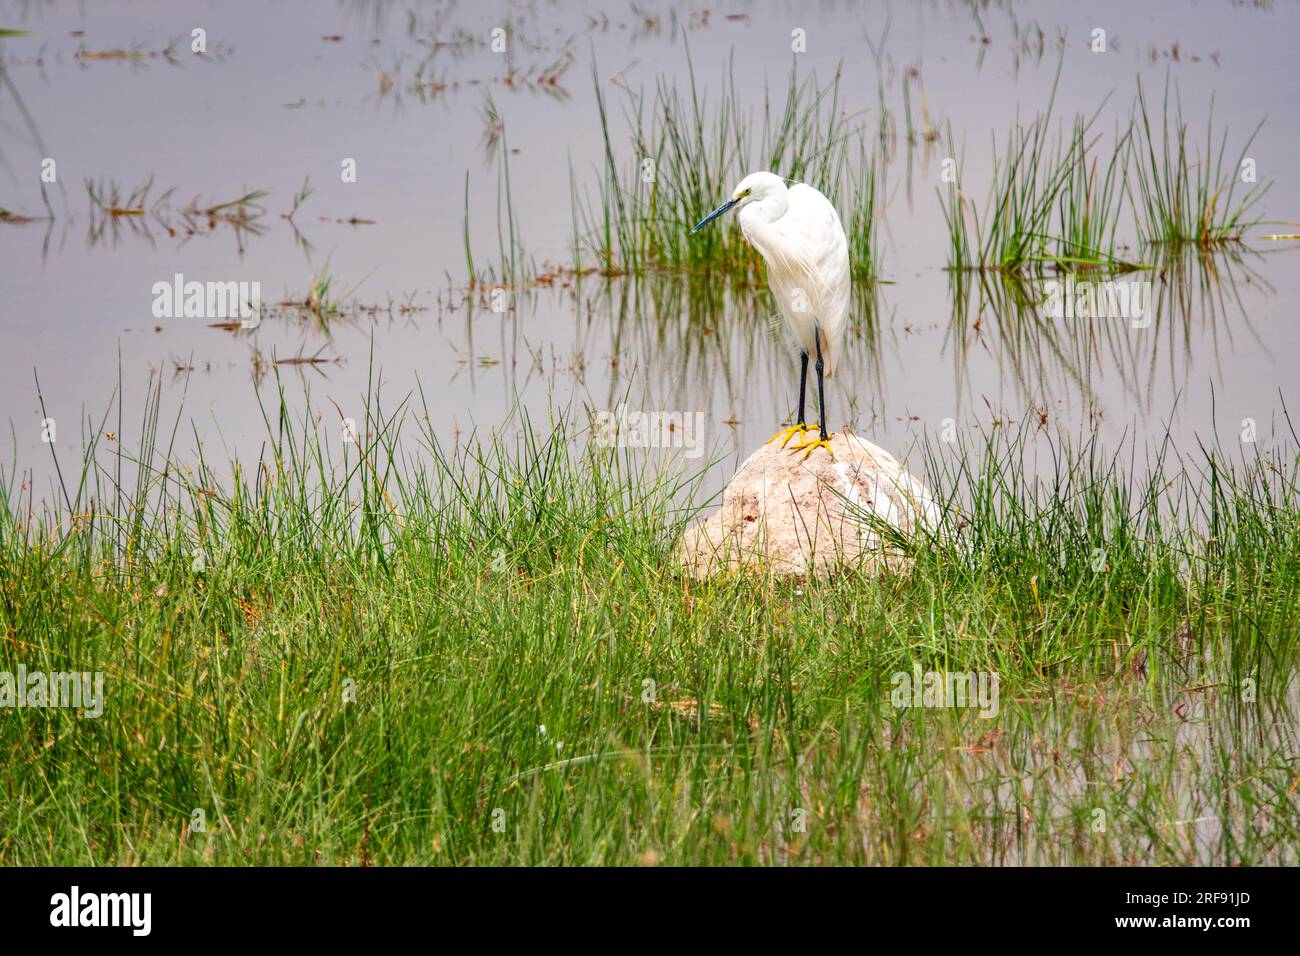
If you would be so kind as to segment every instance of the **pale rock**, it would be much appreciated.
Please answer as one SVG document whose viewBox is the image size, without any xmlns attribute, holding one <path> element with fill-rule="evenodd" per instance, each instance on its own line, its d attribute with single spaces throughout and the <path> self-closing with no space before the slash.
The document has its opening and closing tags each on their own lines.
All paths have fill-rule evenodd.
<svg viewBox="0 0 1300 956">
<path fill-rule="evenodd" d="M 755 450 L 725 487 L 721 508 L 688 527 L 676 549 L 675 558 L 698 579 L 742 567 L 769 570 L 782 575 L 816 576 L 842 565 L 857 566 L 869 572 L 904 569 L 906 561 L 896 548 L 886 545 L 868 515 L 873 515 L 909 536 L 921 527 L 939 528 L 940 508 L 933 495 L 885 450 L 852 434 L 832 434 L 830 455 L 825 448 L 814 449 L 808 457 L 772 442 Z"/>
</svg>

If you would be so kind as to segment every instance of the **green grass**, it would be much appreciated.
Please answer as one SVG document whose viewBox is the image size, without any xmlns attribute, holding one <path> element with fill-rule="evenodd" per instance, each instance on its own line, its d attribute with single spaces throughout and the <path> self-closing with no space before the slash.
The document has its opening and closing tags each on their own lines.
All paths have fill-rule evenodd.
<svg viewBox="0 0 1300 956">
<path fill-rule="evenodd" d="M 938 443 L 915 450 L 912 462 L 951 509 L 950 536 L 906 542 L 913 573 L 871 580 L 850 570 L 820 583 L 746 577 L 690 582 L 674 572 L 668 550 L 699 496 L 698 475 L 586 444 L 581 427 L 561 416 L 451 448 L 429 429 L 422 395 L 388 405 L 374 386 L 356 418 L 361 447 L 341 443 L 339 420 L 291 411 L 278 390 L 262 394 L 267 438 L 257 461 L 213 463 L 160 424 L 160 395 L 151 391 L 133 454 L 122 450 L 123 421 L 89 439 L 81 477 L 70 462 L 47 500 L 10 472 L 0 528 L 0 669 L 104 670 L 107 702 L 99 720 L 52 709 L 0 713 L 0 864 L 149 863 L 697 863 L 1296 863 L 1296 679 L 1300 606 L 1300 505 L 1295 452 L 1162 451 L 1151 461 L 1005 427 L 969 445 Z M 991 721 L 964 710 L 892 708 L 891 676 L 915 667 L 998 673 L 1002 707 Z M 186 829 L 196 807 L 207 814 L 203 833 Z"/>
<path fill-rule="evenodd" d="M 690 228 L 729 195 L 748 172 L 765 169 L 821 189 L 838 207 L 847 236 L 853 278 L 866 281 L 879 275 L 879 254 L 875 241 L 877 222 L 877 162 L 868 132 L 841 108 L 840 75 L 823 87 L 812 77 L 800 78 L 793 66 L 783 92 L 763 91 L 760 123 L 751 116 L 754 106 L 738 94 L 729 62 L 715 103 L 698 87 L 693 64 L 683 91 L 674 80 L 659 78 L 652 95 L 624 88 L 621 95 L 624 132 L 621 136 L 605 81 L 593 63 L 593 83 L 603 143 L 602 160 L 590 178 L 570 167 L 570 261 L 557 267 L 560 272 L 638 277 L 657 273 L 724 274 L 749 283 L 762 275 L 761 257 L 744 240 L 733 216 L 698 235 Z M 486 122 L 502 145 L 491 152 L 498 171 L 496 258 L 481 262 L 474 252 L 470 232 L 470 182 L 466 176 L 462 233 L 470 285 L 526 285 L 552 267 L 543 267 L 523 247 L 510 185 L 509 151 L 505 146 L 506 124 L 493 112 Z"/>
<path fill-rule="evenodd" d="M 1089 118 L 1075 117 L 1069 138 L 1051 133 L 1051 115 L 1057 87 L 1054 81 L 1045 111 L 1027 125 L 1015 120 L 1000 147 L 994 139 L 991 182 L 983 213 L 958 181 L 937 190 L 949 236 L 948 269 L 1040 273 L 1047 269 L 1126 271 L 1153 267 L 1125 251 L 1118 225 L 1127 217 L 1133 219 L 1133 235 L 1142 244 L 1190 244 L 1206 246 L 1240 241 L 1245 230 L 1261 221 L 1252 212 L 1268 190 L 1268 183 L 1238 185 L 1238 170 L 1259 129 L 1246 141 L 1235 165 L 1227 166 L 1227 130 L 1215 141 L 1212 102 L 1203 145 L 1191 145 L 1179 102 L 1171 113 L 1169 88 L 1166 84 L 1163 121 L 1155 128 L 1140 80 L 1131 119 L 1104 142 L 1091 131 L 1101 108 Z M 949 155 L 958 156 L 949 136 Z"/>
<path fill-rule="evenodd" d="M 1181 100 L 1175 92 L 1173 112 L 1170 108 L 1170 87 L 1167 79 L 1159 125 L 1154 127 L 1140 79 L 1133 123 L 1136 134 L 1131 144 L 1136 171 L 1134 201 L 1141 238 L 1147 243 L 1190 243 L 1206 246 L 1240 241 L 1245 230 L 1261 221 L 1252 213 L 1272 183 L 1267 182 L 1241 183 L 1242 162 L 1263 125 L 1262 120 L 1243 145 L 1235 163 L 1224 165 L 1228 157 L 1228 131 L 1225 127 L 1216 144 L 1213 100 L 1208 109 L 1204 144 L 1188 145 L 1188 125 L 1183 118 Z"/>
<path fill-rule="evenodd" d="M 761 121 L 754 121 L 754 105 L 737 93 L 730 61 L 725 67 L 715 102 L 699 87 L 692 63 L 684 91 L 675 80 L 659 78 L 652 95 L 624 88 L 620 99 L 627 140 L 622 139 L 602 77 L 593 65 L 593 80 L 604 145 L 603 162 L 590 183 L 578 171 L 570 170 L 573 215 L 572 270 L 594 269 L 606 275 L 642 275 L 654 272 L 726 273 L 748 279 L 761 272 L 760 260 L 731 219 L 695 236 L 690 230 L 696 222 L 728 196 L 744 175 L 763 168 L 819 188 L 837 204 L 849 239 L 850 265 L 855 278 L 868 279 L 878 274 L 876 161 L 867 132 L 842 110 L 839 74 L 824 87 L 813 77 L 800 78 L 792 65 L 784 91 L 763 90 Z"/>
<path fill-rule="evenodd" d="M 1001 146 L 993 138 L 992 185 L 982 214 L 957 181 L 937 190 L 949 235 L 948 269 L 962 271 L 1039 272 L 1048 267 L 1070 270 L 1097 269 L 1120 270 L 1137 268 L 1117 255 L 1116 229 L 1123 198 L 1127 133 L 1117 131 L 1104 167 L 1099 170 L 1098 138 L 1091 131 L 1097 117 L 1075 117 L 1069 139 L 1052 133 L 1052 113 L 1060 72 L 1059 64 L 1045 110 L 1026 126 L 1016 119 Z M 949 137 L 950 156 L 958 155 Z"/>
<path fill-rule="evenodd" d="M 1089 124 L 1077 119 L 1065 159 L 1069 173 L 1062 184 L 1057 202 L 1057 221 L 1060 233 L 1052 263 L 1066 269 L 1103 268 L 1114 271 L 1136 266 L 1121 259 L 1118 254 L 1120 244 L 1118 233 L 1128 169 L 1124 160 L 1131 131 L 1116 129 L 1113 135 L 1113 147 L 1103 167 L 1099 155 L 1095 152 L 1096 138 L 1089 140 Z"/>
<path fill-rule="evenodd" d="M 791 69 L 782 97 L 764 87 L 761 122 L 754 121 L 751 104 L 736 91 L 732 63 L 725 66 L 713 100 L 699 87 L 693 63 L 683 90 L 675 78 L 659 78 L 652 94 L 622 88 L 622 119 L 629 138 L 622 142 L 606 85 L 594 64 L 593 81 L 604 150 L 592 183 L 571 167 L 570 273 L 598 272 L 606 277 L 667 272 L 728 275 L 749 282 L 762 275 L 761 258 L 745 241 L 733 218 L 695 236 L 690 227 L 723 199 L 746 173 L 761 168 L 816 186 L 837 204 L 849 239 L 850 263 L 855 280 L 880 276 L 878 233 L 882 165 L 891 148 L 893 114 L 886 106 L 880 55 L 883 36 L 877 55 L 878 121 L 872 131 L 843 110 L 840 73 L 826 86 Z M 1105 138 L 1092 131 L 1106 101 L 1089 117 L 1075 116 L 1066 134 L 1052 122 L 1060 69 L 1059 63 L 1044 111 L 1026 124 L 1016 117 L 1001 140 L 992 137 L 992 175 L 982 208 L 960 177 L 936 189 L 948 233 L 949 270 L 1037 274 L 1047 270 L 1123 272 L 1153 267 L 1130 247 L 1185 243 L 1204 246 L 1239 241 L 1247 228 L 1261 221 L 1254 213 L 1269 184 L 1238 185 L 1238 170 L 1259 129 L 1245 142 L 1235 165 L 1227 165 L 1227 130 L 1216 137 L 1211 103 L 1203 145 L 1192 144 L 1177 100 L 1172 111 L 1167 83 L 1162 121 L 1154 125 L 1141 82 L 1130 118 Z M 539 270 L 522 248 L 510 190 L 508 154 L 498 151 L 497 260 L 488 266 L 476 262 L 470 247 L 468 178 L 465 205 L 465 248 L 470 282 L 528 282 Z M 902 85 L 906 141 L 913 142 L 910 93 L 912 78 L 905 70 Z M 950 131 L 947 157 L 962 165 Z M 505 137 L 499 118 L 489 112 L 489 126 Z"/>
<path fill-rule="evenodd" d="M 936 188 L 949 234 L 949 268 L 956 270 L 986 269 L 1013 272 L 1045 262 L 1053 213 L 1071 170 L 1070 157 L 1052 148 L 1051 117 L 1060 75 L 1059 63 L 1045 110 L 1026 127 L 1017 117 L 1000 148 L 995 133 L 992 140 L 992 187 L 983 214 L 966 195 L 960 173 L 943 188 Z M 955 159 L 957 151 L 949 134 L 949 157 Z"/>
</svg>

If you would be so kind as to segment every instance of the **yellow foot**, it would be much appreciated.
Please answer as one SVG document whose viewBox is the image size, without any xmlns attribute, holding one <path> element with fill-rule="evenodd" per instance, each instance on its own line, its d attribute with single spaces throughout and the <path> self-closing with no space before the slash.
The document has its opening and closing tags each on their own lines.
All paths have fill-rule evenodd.
<svg viewBox="0 0 1300 956">
<path fill-rule="evenodd" d="M 783 449 L 793 437 L 797 434 L 801 440 L 804 433 L 814 431 L 814 429 L 801 422 L 780 431 L 767 442 L 769 444 L 779 439 L 784 439 L 780 442 Z"/>
<path fill-rule="evenodd" d="M 803 459 L 805 460 L 819 447 L 825 448 L 832 458 L 835 458 L 831 449 L 830 441 L 826 438 L 819 437 L 815 439 L 795 446 L 792 450 L 796 452 L 800 451 L 804 451 Z M 813 429 L 807 429 L 810 431 L 816 431 Z"/>
</svg>

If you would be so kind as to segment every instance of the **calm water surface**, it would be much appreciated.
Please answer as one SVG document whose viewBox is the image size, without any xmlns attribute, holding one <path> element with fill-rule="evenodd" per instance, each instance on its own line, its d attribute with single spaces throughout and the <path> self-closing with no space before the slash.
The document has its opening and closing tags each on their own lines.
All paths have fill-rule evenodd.
<svg viewBox="0 0 1300 956">
<path fill-rule="evenodd" d="M 791 30 L 805 30 L 798 71 L 826 80 L 842 69 L 843 109 L 873 130 L 878 122 L 877 82 L 883 75 L 887 104 L 901 123 L 901 75 L 913 67 L 912 111 L 948 130 L 963 155 L 963 181 L 981 206 L 988 192 L 992 134 L 1042 111 L 1064 47 L 1055 116 L 1100 111 L 1099 129 L 1127 119 L 1139 76 L 1149 91 L 1176 82 L 1198 144 L 1213 96 L 1216 129 L 1229 128 L 1229 154 L 1267 117 L 1250 153 L 1261 179 L 1275 181 L 1259 211 L 1267 220 L 1300 220 L 1300 77 L 1293 68 L 1300 4 L 0 3 L 0 26 L 34 32 L 0 42 L 12 89 L 0 93 L 0 207 L 34 220 L 0 223 L 0 404 L 6 457 L 49 487 L 49 454 L 32 372 L 38 373 L 48 415 L 58 422 L 56 448 L 73 461 L 81 446 L 83 423 L 108 409 L 120 379 L 128 422 L 153 381 L 162 380 L 165 421 L 182 411 L 182 452 L 195 435 L 238 456 L 255 456 L 264 434 L 254 383 L 270 384 L 273 359 L 315 357 L 320 363 L 278 368 L 292 401 L 336 418 L 332 403 L 359 415 L 373 362 L 392 401 L 423 385 L 433 426 L 447 441 L 502 426 L 522 406 L 544 420 L 547 409 L 632 407 L 702 413 L 705 446 L 722 457 L 709 478 L 713 489 L 790 414 L 798 357 L 769 328 L 770 303 L 753 289 L 731 289 L 707 302 L 698 286 L 709 279 L 606 280 L 590 276 L 512 295 L 498 314 L 481 294 L 466 298 L 466 178 L 475 258 L 490 258 L 498 244 L 500 150 L 489 147 L 494 108 L 506 133 L 515 219 L 536 274 L 571 258 L 571 175 L 580 188 L 595 189 L 604 157 L 592 71 L 614 107 L 615 146 L 628 166 L 634 160 L 621 111 L 623 90 L 686 82 L 688 54 L 704 94 L 717 97 L 729 69 L 742 101 L 758 113 L 767 84 L 779 99 L 793 59 Z M 1296 226 L 1264 225 L 1232 254 L 1192 258 L 1152 277 L 1160 303 L 1150 327 L 1135 329 L 1122 320 L 1045 320 L 997 280 L 958 288 L 946 270 L 947 236 L 936 192 L 947 136 L 910 147 L 901 140 L 881 163 L 880 272 L 872 315 L 858 315 L 840 373 L 829 387 L 832 429 L 847 426 L 900 454 L 945 428 L 985 429 L 995 420 L 1042 422 L 1112 444 L 1131 438 L 1139 449 L 1171 432 L 1181 448 L 1216 434 L 1235 445 L 1245 418 L 1255 421 L 1260 445 L 1293 447 L 1283 408 L 1299 408 L 1295 369 L 1300 365 L 1300 248 L 1260 237 Z M 155 318 L 153 285 L 181 273 L 189 280 L 260 282 L 264 302 L 303 299 L 315 274 L 335 276 L 334 293 L 356 306 L 325 333 L 317 324 L 273 310 L 254 332 L 213 329 L 208 318 Z M 92 210 L 85 183 L 117 183 L 125 194 L 150 181 L 149 215 L 105 221 Z M 180 213 L 264 190 L 256 227 L 241 230 L 199 217 L 191 235 Z M 56 160 L 57 183 L 47 187 L 54 218 L 47 223 L 39 176 L 46 157 Z M 890 20 L 883 72 L 878 72 L 864 36 L 878 38 Z M 509 54 L 492 52 L 492 30 L 509 27 Z M 1090 33 L 1106 28 L 1111 51 L 1089 50 Z M 206 30 L 207 57 L 190 51 L 192 29 Z M 289 221 L 295 195 L 308 179 L 313 191 Z M 341 175 L 345 160 L 355 160 L 355 183 Z"/>
</svg>

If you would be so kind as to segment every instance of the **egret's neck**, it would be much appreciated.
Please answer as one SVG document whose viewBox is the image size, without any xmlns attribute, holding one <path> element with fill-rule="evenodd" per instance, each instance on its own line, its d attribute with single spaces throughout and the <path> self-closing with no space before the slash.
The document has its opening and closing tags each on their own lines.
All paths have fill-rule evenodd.
<svg viewBox="0 0 1300 956">
<path fill-rule="evenodd" d="M 748 203 L 740 210 L 739 217 L 744 223 L 761 226 L 774 222 L 785 214 L 789 206 L 788 190 L 783 190 L 779 193 L 768 196 L 759 201 Z"/>
</svg>

